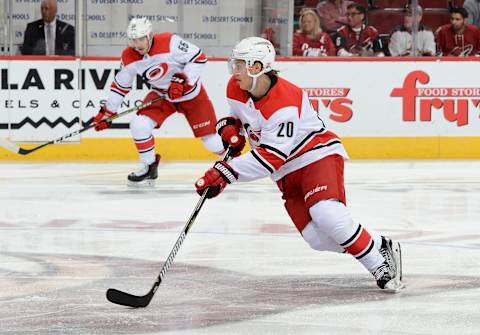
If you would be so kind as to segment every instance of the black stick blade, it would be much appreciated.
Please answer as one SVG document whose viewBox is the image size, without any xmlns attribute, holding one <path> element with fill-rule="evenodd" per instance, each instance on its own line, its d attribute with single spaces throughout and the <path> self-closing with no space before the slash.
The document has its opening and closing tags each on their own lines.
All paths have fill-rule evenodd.
<svg viewBox="0 0 480 335">
<path fill-rule="evenodd" d="M 148 306 L 154 294 L 151 290 L 147 295 L 143 296 L 137 296 L 124 292 L 114 289 L 107 289 L 106 296 L 109 301 L 116 304 L 135 308 L 144 307 Z"/>
</svg>

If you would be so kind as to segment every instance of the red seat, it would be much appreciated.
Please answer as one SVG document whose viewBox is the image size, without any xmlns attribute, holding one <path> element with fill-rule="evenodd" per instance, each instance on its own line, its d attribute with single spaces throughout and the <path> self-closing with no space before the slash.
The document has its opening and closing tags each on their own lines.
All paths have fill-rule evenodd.
<svg viewBox="0 0 480 335">
<path fill-rule="evenodd" d="M 423 9 L 430 8 L 443 8 L 448 9 L 449 5 L 448 7 L 449 1 L 447 0 L 419 0 L 418 2 L 420 6 L 422 6 Z"/>
<path fill-rule="evenodd" d="M 404 8 L 407 2 L 407 0 L 375 0 L 373 4 L 375 6 L 373 7 L 384 8 Z"/>
<path fill-rule="evenodd" d="M 423 12 L 422 23 L 430 28 L 435 32 L 439 26 L 450 23 L 450 14 L 448 10 L 426 10 Z"/>
<path fill-rule="evenodd" d="M 378 30 L 379 34 L 389 34 L 395 26 L 401 25 L 403 22 L 403 10 L 381 9 L 373 10 L 368 12 L 368 24 L 374 27 Z"/>
<path fill-rule="evenodd" d="M 454 7 L 463 7 L 463 5 L 465 1 L 466 0 L 454 0 L 453 3 L 454 3 Z"/>
<path fill-rule="evenodd" d="M 369 1 L 367 0 L 358 0 L 354 2 L 358 4 L 359 4 L 366 8 L 369 8 Z"/>
<path fill-rule="evenodd" d="M 320 1 L 321 0 L 305 0 L 304 2 L 304 6 L 307 7 L 311 8 L 315 8 Z"/>
</svg>

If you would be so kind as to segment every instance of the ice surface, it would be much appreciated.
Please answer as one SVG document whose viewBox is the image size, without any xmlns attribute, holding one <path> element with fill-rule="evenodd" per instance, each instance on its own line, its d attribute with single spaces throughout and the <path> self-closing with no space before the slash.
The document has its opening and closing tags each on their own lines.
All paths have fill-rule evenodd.
<svg viewBox="0 0 480 335">
<path fill-rule="evenodd" d="M 403 248 L 406 290 L 397 296 L 378 291 L 371 275 L 350 256 L 310 250 L 286 215 L 276 186 L 268 179 L 252 183 L 230 185 L 221 197 L 206 202 L 150 306 L 144 309 L 131 309 L 111 304 L 105 298 L 105 290 L 112 287 L 136 294 L 146 294 L 199 198 L 193 190 L 193 182 L 211 163 L 161 163 L 157 186 L 153 189 L 134 189 L 126 187 L 126 175 L 135 167 L 135 163 L 1 163 L 0 168 L 0 334 L 341 334 L 480 334 L 480 162 L 436 161 L 432 162 L 350 162 L 346 164 L 347 199 L 354 218 L 365 226 L 400 240 Z"/>
</svg>

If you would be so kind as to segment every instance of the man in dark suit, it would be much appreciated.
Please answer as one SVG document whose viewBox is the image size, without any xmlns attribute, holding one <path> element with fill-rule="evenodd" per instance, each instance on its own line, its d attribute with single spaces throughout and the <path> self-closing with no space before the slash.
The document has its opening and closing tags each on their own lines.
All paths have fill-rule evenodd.
<svg viewBox="0 0 480 335">
<path fill-rule="evenodd" d="M 22 55 L 75 55 L 75 31 L 73 26 L 65 22 L 56 19 L 57 9 L 57 0 L 42 0 L 41 5 L 41 11 L 42 19 L 32 22 L 28 24 L 24 36 L 24 41 L 22 51 Z"/>
</svg>

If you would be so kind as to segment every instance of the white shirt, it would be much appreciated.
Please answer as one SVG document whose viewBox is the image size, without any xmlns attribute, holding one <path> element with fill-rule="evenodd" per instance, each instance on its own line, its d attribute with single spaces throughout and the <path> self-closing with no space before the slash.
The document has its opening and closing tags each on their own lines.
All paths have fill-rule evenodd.
<svg viewBox="0 0 480 335">
<path fill-rule="evenodd" d="M 48 48 L 48 43 L 49 41 L 47 39 L 48 33 L 47 35 L 48 26 L 51 26 L 52 31 L 53 43 L 52 42 L 53 47 L 53 51 L 52 55 L 56 54 L 55 53 L 55 49 L 56 31 L 56 18 L 51 22 L 50 23 L 44 22 L 44 31 L 45 37 L 46 53 Z"/>
</svg>

